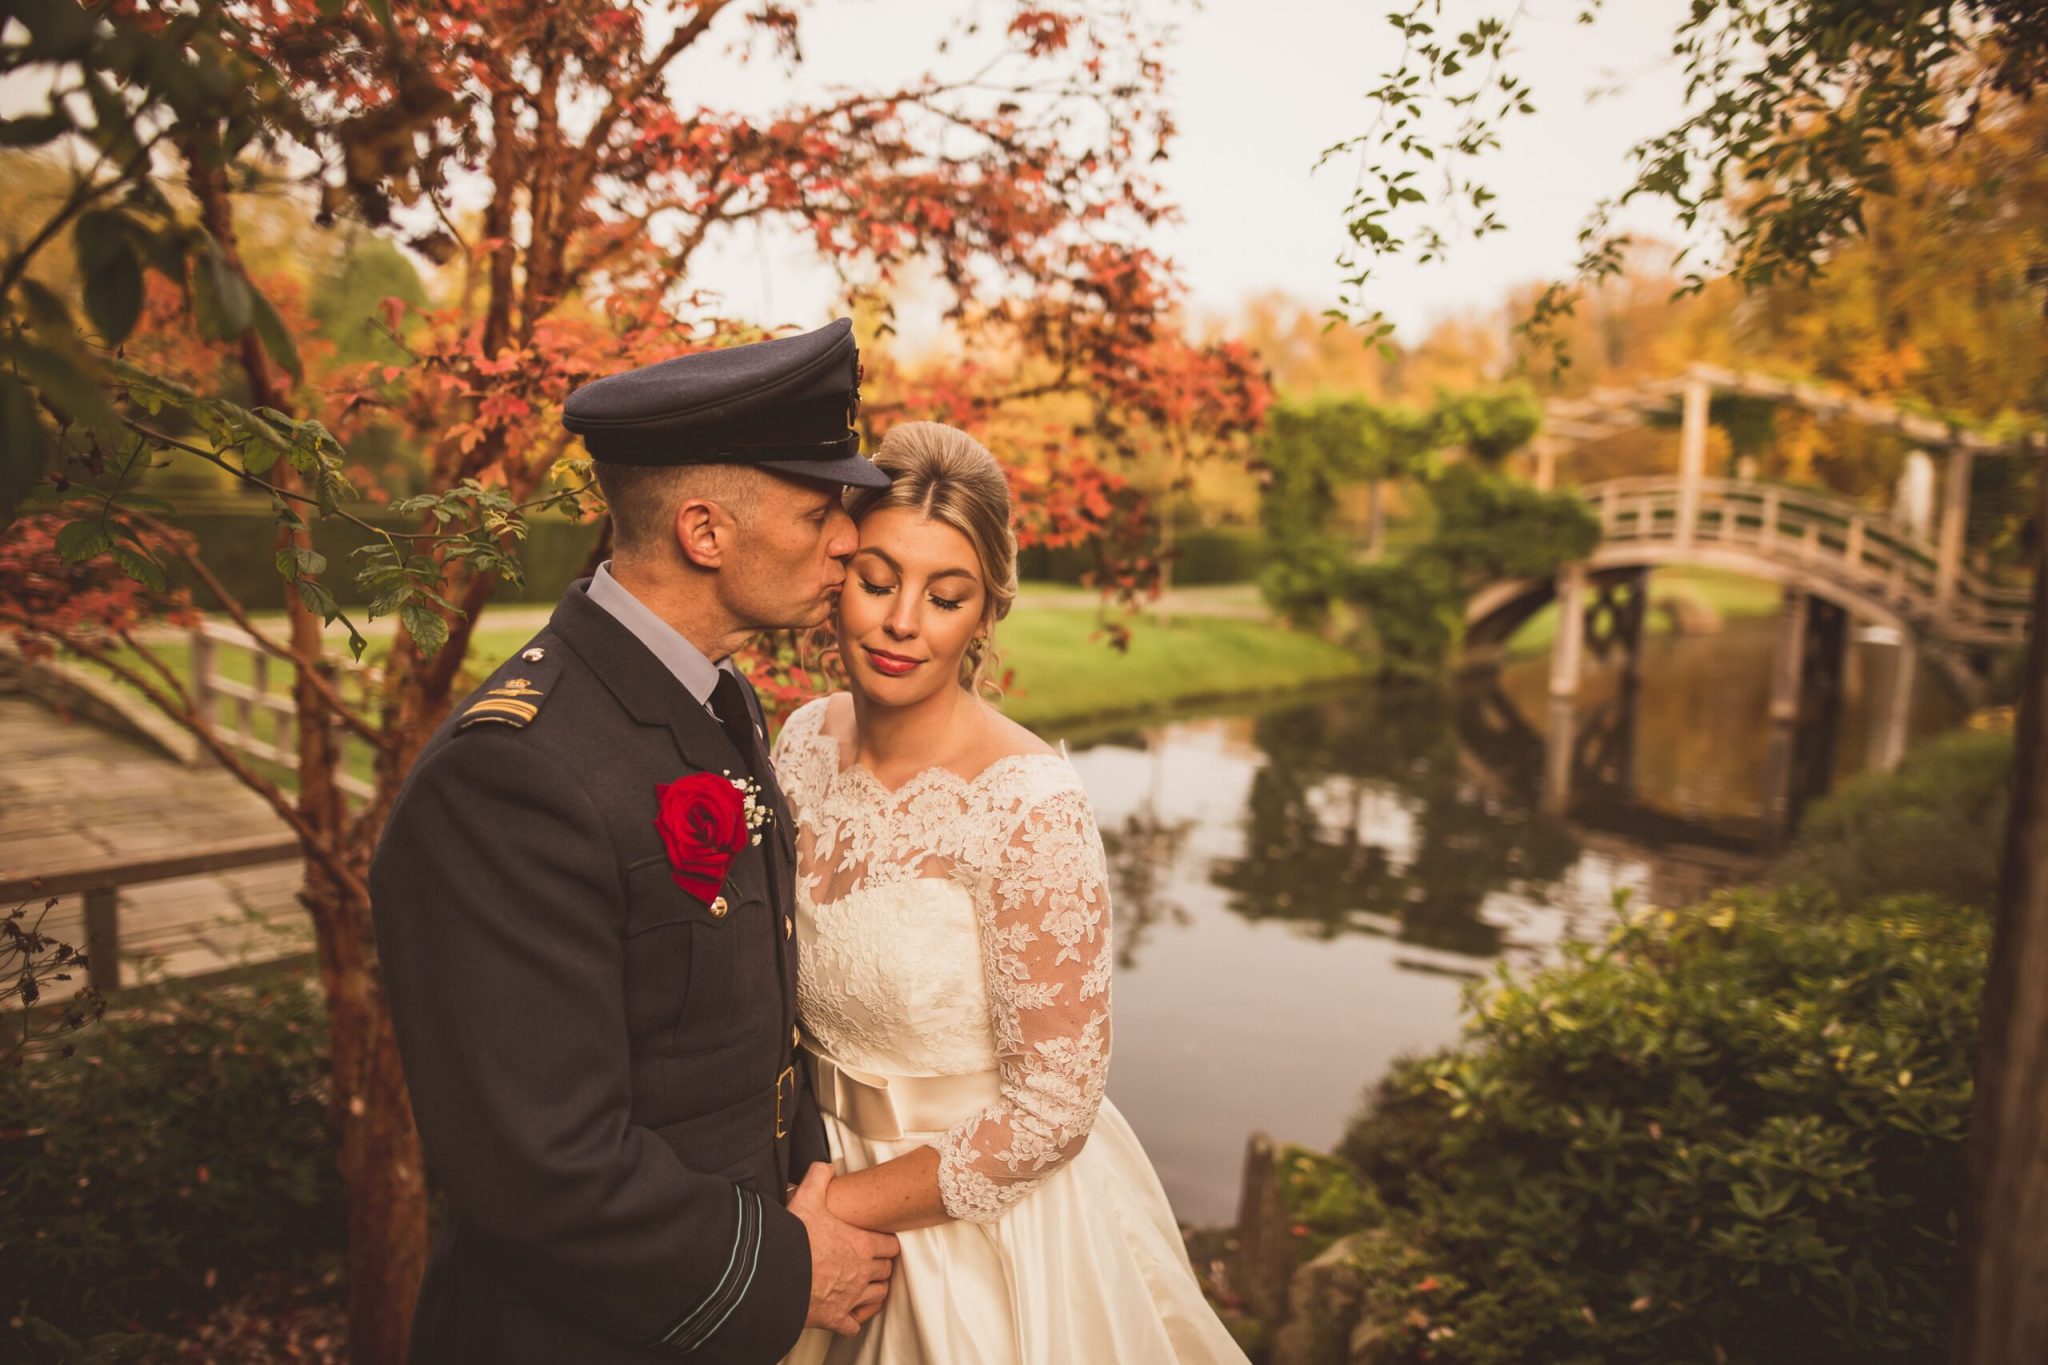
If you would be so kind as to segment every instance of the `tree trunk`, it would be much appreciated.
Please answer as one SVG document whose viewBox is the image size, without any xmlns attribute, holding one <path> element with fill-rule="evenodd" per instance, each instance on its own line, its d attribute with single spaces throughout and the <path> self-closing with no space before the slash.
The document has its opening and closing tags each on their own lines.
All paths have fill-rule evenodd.
<svg viewBox="0 0 2048 1365">
<path fill-rule="evenodd" d="M 307 857 L 302 899 L 313 921 L 329 1026 L 332 1120 L 347 1211 L 347 1264 L 351 1358 L 360 1365 L 402 1365 L 427 1247 L 427 1208 L 421 1149 L 406 1091 L 386 1001 L 381 993 L 369 904 L 360 892 L 319 860 Z M 309 670 L 330 670 L 321 624 L 287 584 L 283 596 L 295 669 L 297 806 L 302 819 L 336 848 L 347 850 L 353 817 L 335 780 L 342 760 L 337 734 L 321 693 L 309 678 Z M 230 264 L 241 270 L 232 206 L 215 138 L 189 129 L 181 143 L 202 220 Z M 290 410 L 253 329 L 239 339 L 239 357 L 255 404 Z M 381 820 L 358 833 L 351 872 L 367 869 L 369 847 Z M 287 463 L 278 464 L 272 481 L 285 492 L 299 491 L 300 477 Z M 310 534 L 279 525 L 278 548 L 310 546 Z"/>
<path fill-rule="evenodd" d="M 1956 1323 L 1952 1360 L 1958 1365 L 2010 1365 L 2014 1362 L 2048 1360 L 2048 1137 L 2048 534 L 2037 533 L 2030 639 L 2018 714 L 2011 804 L 1994 926 L 1973 1099 L 1969 1206 L 1964 1215 L 1965 1284 Z M 2048 478 L 2043 479 L 2037 529 L 2048 533 Z"/>
<path fill-rule="evenodd" d="M 406 1091 L 387 1004 L 377 973 L 369 906 L 329 885 L 314 886 L 310 868 L 307 895 L 320 926 L 321 968 L 330 1028 L 334 1120 L 340 1169 L 347 1196 L 347 1270 L 350 1358 L 358 1365 L 402 1365 L 426 1253 L 427 1197 L 420 1143 Z"/>
</svg>

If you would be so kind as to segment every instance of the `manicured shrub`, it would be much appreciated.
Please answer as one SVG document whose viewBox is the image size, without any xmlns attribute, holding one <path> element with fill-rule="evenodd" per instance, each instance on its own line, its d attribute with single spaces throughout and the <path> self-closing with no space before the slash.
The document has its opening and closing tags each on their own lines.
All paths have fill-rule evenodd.
<svg viewBox="0 0 2048 1365">
<path fill-rule="evenodd" d="M 1637 912 L 1603 946 L 1573 946 L 1558 967 L 1477 987 L 1463 1045 L 1398 1067 L 1342 1150 L 1385 1206 L 1380 1233 L 1353 1243 L 1364 1303 L 1355 1341 L 1371 1348 L 1361 1359 L 1483 1363 L 1607 1361 L 1898 1361 L 1939 1359 L 1953 1280 L 1976 1013 L 1988 936 L 1983 916 L 1928 897 L 1893 897 L 1847 912 L 1818 891 L 1728 892 L 1692 910 Z M 1313 1203 L 1342 1203 L 1329 1178 L 1317 1180 Z"/>
<path fill-rule="evenodd" d="M 1862 773 L 1844 782 L 1802 815 L 1799 836 L 1773 873 L 1773 881 L 1808 881 L 1825 887 L 1849 904 L 1882 894 L 1924 891 L 1961 904 L 1989 907 L 1996 892 L 2011 780 L 2014 741 L 2009 733 L 1957 729 L 1912 749 L 1894 774 Z"/>
<path fill-rule="evenodd" d="M 302 976 L 287 976 L 254 986 L 172 989 L 145 1006 L 112 1009 L 101 1024 L 78 1035 L 75 1057 L 37 1061 L 0 1078 L 0 1293 L 0 1359 L 61 1359 L 58 1333 L 80 1341 L 159 1328 L 184 1312 L 202 1310 L 258 1272 L 311 1273 L 341 1245 L 343 1221 L 327 1111 L 324 1013 L 317 993 Z"/>
</svg>

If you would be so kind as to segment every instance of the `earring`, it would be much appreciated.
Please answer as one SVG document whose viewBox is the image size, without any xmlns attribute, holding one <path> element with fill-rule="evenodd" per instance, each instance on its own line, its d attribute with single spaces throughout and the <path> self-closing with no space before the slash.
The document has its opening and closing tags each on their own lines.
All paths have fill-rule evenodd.
<svg viewBox="0 0 2048 1365">
<path fill-rule="evenodd" d="M 970 640 L 967 652 L 970 661 L 978 663 L 982 657 L 986 649 L 988 641 L 986 636 L 978 635 Z"/>
</svg>

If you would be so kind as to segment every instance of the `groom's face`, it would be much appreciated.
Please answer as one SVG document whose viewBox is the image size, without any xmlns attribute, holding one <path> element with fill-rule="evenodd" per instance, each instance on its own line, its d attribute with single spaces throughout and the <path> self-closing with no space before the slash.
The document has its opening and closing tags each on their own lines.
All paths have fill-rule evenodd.
<svg viewBox="0 0 2048 1365">
<path fill-rule="evenodd" d="M 728 609 L 741 620 L 758 629 L 810 628 L 824 623 L 846 575 L 845 562 L 858 545 L 854 524 L 843 508 L 838 486 L 759 472 L 757 495 L 738 522 L 735 542 L 719 573 L 720 590 Z"/>
</svg>

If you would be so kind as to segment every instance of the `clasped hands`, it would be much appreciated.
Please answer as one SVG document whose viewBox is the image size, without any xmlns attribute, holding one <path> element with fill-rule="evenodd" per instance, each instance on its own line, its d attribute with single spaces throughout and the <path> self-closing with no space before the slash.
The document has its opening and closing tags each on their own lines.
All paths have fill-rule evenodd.
<svg viewBox="0 0 2048 1365">
<path fill-rule="evenodd" d="M 811 1259 L 810 1307 L 806 1325 L 828 1329 L 844 1337 L 856 1334 L 880 1309 L 886 1297 L 899 1246 L 896 1236 L 862 1229 L 830 1213 L 826 1206 L 826 1194 L 834 1175 L 829 1163 L 813 1163 L 789 1200 L 787 1209 L 804 1223 L 809 1239 Z"/>
</svg>

